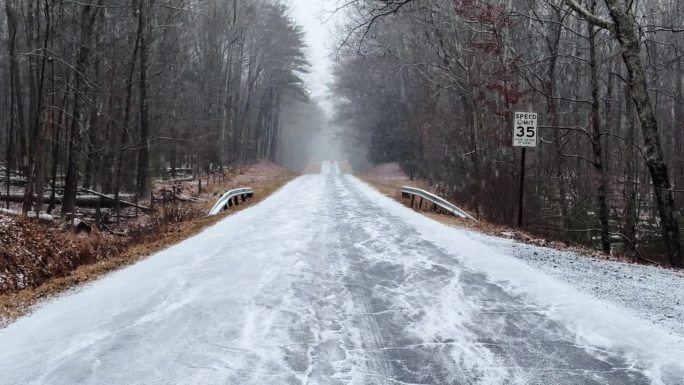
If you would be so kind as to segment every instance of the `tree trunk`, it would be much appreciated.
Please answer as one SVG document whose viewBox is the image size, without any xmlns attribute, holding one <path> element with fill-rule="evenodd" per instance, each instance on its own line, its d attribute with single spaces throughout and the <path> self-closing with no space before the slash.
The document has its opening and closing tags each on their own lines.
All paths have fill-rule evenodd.
<svg viewBox="0 0 684 385">
<path fill-rule="evenodd" d="M 117 216 L 117 221 L 119 218 L 119 197 L 121 188 L 122 176 L 123 172 L 122 168 L 126 149 L 126 140 L 128 132 L 128 126 L 130 119 L 130 113 L 132 101 L 133 78 L 134 74 L 137 54 L 139 49 L 142 32 L 139 24 L 137 29 L 133 52 L 131 56 L 126 85 L 126 91 L 123 120 L 121 128 L 121 133 L 119 146 L 119 150 L 117 156 L 114 173 L 114 187 L 115 209 Z"/>
<path fill-rule="evenodd" d="M 632 92 L 632 96 L 640 121 L 645 144 L 644 149 L 646 160 L 654 187 L 654 191 L 659 213 L 661 228 L 670 265 L 678 267 L 684 266 L 684 254 L 680 241 L 679 227 L 675 217 L 674 199 L 667 166 L 665 162 L 654 108 L 649 93 L 644 69 L 640 54 L 641 54 L 639 31 L 636 19 L 616 0 L 605 0 L 615 25 L 615 33 L 622 47 L 622 55 L 630 76 L 629 83 Z"/>
<path fill-rule="evenodd" d="M 237 162 L 241 164 L 245 160 L 244 141 L 244 127 L 240 127 L 240 117 L 241 113 L 240 108 L 242 76 L 242 70 L 244 54 L 244 37 L 240 35 L 237 45 L 237 57 L 233 64 L 234 65 L 233 74 L 233 87 L 231 100 L 233 109 L 232 117 L 231 121 L 233 126 L 233 154 Z"/>
<path fill-rule="evenodd" d="M 33 143 L 29 165 L 29 172 L 27 175 L 27 187 L 25 191 L 27 194 L 24 201 L 23 212 L 25 215 L 31 208 L 32 187 L 34 183 L 37 198 L 33 209 L 37 214 L 42 210 L 43 200 L 43 196 L 45 188 L 45 171 L 46 159 L 44 155 L 47 142 L 47 124 L 48 112 L 43 110 L 45 97 L 43 93 L 45 81 L 45 75 L 47 64 L 47 50 L 51 33 L 51 25 L 50 10 L 45 8 L 45 13 L 47 18 L 46 29 L 43 42 L 43 46 L 40 70 L 36 95 L 36 115 L 34 121 Z"/>
<path fill-rule="evenodd" d="M 52 160 L 51 169 L 51 177 L 52 181 L 50 199 L 50 203 L 47 210 L 48 214 L 50 214 L 56 205 L 55 196 L 56 198 L 56 185 L 58 165 L 60 158 L 60 148 L 61 140 L 60 127 L 64 127 L 66 124 L 66 119 L 64 119 L 64 111 L 66 111 L 70 93 L 69 87 L 65 87 L 62 103 L 56 122 L 53 120 L 52 128 L 53 132 Z M 70 84 L 70 78 L 67 76 L 66 84 Z M 54 88 L 54 76 L 53 78 L 53 90 Z M 54 92 L 53 94 L 53 100 L 54 98 Z"/>
<path fill-rule="evenodd" d="M 44 156 L 48 142 L 46 137 L 48 132 L 47 128 L 48 122 L 48 111 L 45 111 L 40 115 L 44 117 L 39 122 L 39 127 L 36 140 L 37 144 L 36 148 L 35 173 L 35 187 L 36 200 L 33 208 L 34 212 L 39 213 L 41 212 L 43 205 L 43 200 L 45 189 L 45 179 L 46 157 Z M 25 199 L 25 202 L 30 201 L 30 199 Z"/>
<path fill-rule="evenodd" d="M 558 24 L 554 25 L 552 39 L 546 40 L 550 50 L 549 69 L 549 73 L 546 86 L 547 98 L 547 112 L 551 119 L 551 125 L 554 129 L 558 129 L 560 125 L 560 113 L 558 100 L 556 99 L 557 85 L 557 81 L 556 74 L 562 27 L 561 22 L 561 10 L 559 9 L 555 12 Z M 565 173 L 565 160 L 562 151 L 562 135 L 554 142 L 554 148 L 557 158 L 557 164 L 555 170 L 555 176 L 557 180 L 558 188 L 559 201 L 561 231 L 561 235 L 564 240 L 567 236 L 567 230 L 571 230 L 572 224 L 569 218 L 569 207 L 568 203 L 566 182 L 564 177 Z"/>
<path fill-rule="evenodd" d="M 82 143 L 84 125 L 82 121 L 82 111 L 85 106 L 85 98 L 81 95 L 86 91 L 87 87 L 81 78 L 82 74 L 86 74 L 91 54 L 91 50 L 90 46 L 94 35 L 94 29 L 97 13 L 99 12 L 102 0 L 97 0 L 95 4 L 91 2 L 82 6 L 80 31 L 79 41 L 80 45 L 76 67 L 76 80 L 74 102 L 74 110 L 72 114 L 72 123 L 69 141 L 69 158 L 67 164 L 64 198 L 62 209 L 63 216 L 74 211 L 76 206 L 76 196 L 78 188 L 80 161 L 81 163 Z"/>
<path fill-rule="evenodd" d="M 602 142 L 600 106 L 601 101 L 600 97 L 597 54 L 596 37 L 599 29 L 589 23 L 590 62 L 591 74 L 592 102 L 592 138 L 593 164 L 599 177 L 599 182 L 597 195 L 599 210 L 600 233 L 602 250 L 605 254 L 609 254 L 611 250 L 610 236 L 609 231 L 609 216 L 607 202 L 607 175 Z M 596 2 L 592 0 L 592 13 L 596 8 Z"/>
<path fill-rule="evenodd" d="M 637 212 L 637 204 L 636 200 L 637 194 L 637 185 L 635 165 L 635 149 L 636 143 L 635 139 L 636 121 L 636 116 L 629 86 L 625 84 L 625 112 L 627 127 L 627 132 L 625 158 L 626 161 L 625 166 L 625 222 L 623 232 L 625 237 L 629 243 L 626 248 L 628 254 L 634 259 L 636 255 L 635 251 L 636 239 L 636 227 L 638 219 Z"/>
<path fill-rule="evenodd" d="M 15 78 L 15 70 L 16 62 L 14 53 L 16 41 L 16 25 L 13 14 L 13 5 L 10 0 L 5 0 L 5 8 L 7 17 L 8 33 L 8 54 L 10 58 L 9 72 L 10 90 L 9 106 L 10 114 L 8 128 L 8 134 L 6 152 L 6 163 L 5 167 L 6 175 L 6 194 L 10 195 L 10 185 L 11 171 L 13 163 L 13 143 L 15 123 L 15 94 L 14 90 Z M 9 209 L 9 202 L 7 202 L 7 209 Z"/>
<path fill-rule="evenodd" d="M 470 146 L 472 153 L 471 157 L 473 170 L 473 178 L 472 185 L 473 191 L 471 203 L 475 208 L 477 217 L 481 218 L 483 212 L 481 202 L 481 186 L 482 182 L 479 145 L 479 112 L 474 100 L 470 97 L 464 95 L 463 100 L 463 105 L 466 112 L 466 122 L 470 127 Z"/>
<path fill-rule="evenodd" d="M 678 71 L 680 75 L 676 81 L 677 83 L 677 101 L 675 101 L 674 137 L 675 171 L 674 184 L 677 190 L 682 190 L 684 183 L 684 76 L 681 75 L 684 74 L 684 61 L 680 56 L 678 64 Z M 681 211 L 682 204 L 684 204 L 684 194 L 680 192 L 680 197 L 677 201 Z"/>
<path fill-rule="evenodd" d="M 149 16 L 149 7 L 145 7 L 145 1 L 139 0 L 138 16 L 139 20 L 138 27 L 140 31 L 140 48 L 139 52 L 140 76 L 139 86 L 140 102 L 140 128 L 139 132 L 140 138 L 138 157 L 137 184 L 136 192 L 139 199 L 147 195 L 149 187 L 149 119 L 147 95 L 147 70 L 148 60 Z"/>
</svg>

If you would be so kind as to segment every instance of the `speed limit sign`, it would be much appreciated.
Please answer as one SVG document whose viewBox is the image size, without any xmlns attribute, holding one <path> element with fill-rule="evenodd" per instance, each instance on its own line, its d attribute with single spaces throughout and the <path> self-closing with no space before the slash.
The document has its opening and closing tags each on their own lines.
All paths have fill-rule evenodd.
<svg viewBox="0 0 684 385">
<path fill-rule="evenodd" d="M 537 143 L 537 120 L 538 116 L 537 113 L 531 112 L 514 112 L 514 121 L 513 144 L 514 147 L 536 147 Z"/>
</svg>

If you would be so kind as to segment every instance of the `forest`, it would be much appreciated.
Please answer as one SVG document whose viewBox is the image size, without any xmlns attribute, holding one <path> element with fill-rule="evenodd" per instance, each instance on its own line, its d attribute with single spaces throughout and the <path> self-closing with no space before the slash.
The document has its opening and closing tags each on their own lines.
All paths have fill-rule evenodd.
<svg viewBox="0 0 684 385">
<path fill-rule="evenodd" d="M 0 144 L 3 206 L 21 202 L 22 213 L 58 212 L 63 217 L 76 211 L 77 197 L 83 193 L 107 194 L 118 202 L 123 193 L 129 201 L 148 198 L 153 181 L 191 175 L 223 173 L 226 169 L 264 159 L 275 160 L 285 152 L 295 152 L 292 138 L 281 134 L 282 106 L 297 105 L 299 110 L 312 111 L 301 76 L 308 71 L 302 28 L 291 20 L 287 4 L 278 0 L 233 0 L 211 1 L 189 0 L 1 0 L 0 35 L 4 44 L 0 53 Z M 289 144 L 280 146 L 284 137 Z"/>
<path fill-rule="evenodd" d="M 684 266 L 684 192 L 684 66 L 684 5 L 676 0 L 633 1 L 629 0 L 354 0 L 336 3 L 344 14 L 337 26 L 331 92 L 335 105 L 335 127 L 341 127 L 352 141 L 356 169 L 371 163 L 399 162 L 411 177 L 427 180 L 440 194 L 464 206 L 481 219 L 504 225 L 516 225 L 539 235 L 593 246 L 607 254 L 622 253 L 643 261 L 662 259 L 671 266 Z M 316 129 L 328 125 L 322 109 L 311 102 L 302 77 L 309 71 L 303 29 L 290 18 L 288 3 L 280 0 L 1 0 L 0 5 L 0 104 L 0 200 L 4 207 L 27 214 L 44 212 L 66 217 L 76 212 L 83 194 L 112 197 L 115 203 L 147 200 L 155 182 L 202 175 L 223 175 L 225 171 L 266 158 L 297 170 L 306 169 L 312 153 L 323 159 L 333 143 Z M 512 146 L 513 114 L 522 110 L 539 115 L 538 146 L 523 151 Z M 368 159 L 357 155 L 367 147 Z"/>
<path fill-rule="evenodd" d="M 684 3 L 678 0 L 395 0 L 387 1 L 353 0 L 343 5 L 349 16 L 340 27 L 333 91 L 337 99 L 337 123 L 346 125 L 357 142 L 367 145 L 373 163 L 399 162 L 411 176 L 428 180 L 439 193 L 467 207 L 480 218 L 504 225 L 521 224 L 525 229 L 542 235 L 593 246 L 607 254 L 617 252 L 641 261 L 660 258 L 671 266 L 684 266 L 682 239 L 684 196 Z M 538 147 L 527 150 L 524 159 L 521 149 L 512 147 L 513 112 L 526 111 L 539 113 Z M 519 208 L 520 181 L 524 181 L 522 212 Z"/>
</svg>

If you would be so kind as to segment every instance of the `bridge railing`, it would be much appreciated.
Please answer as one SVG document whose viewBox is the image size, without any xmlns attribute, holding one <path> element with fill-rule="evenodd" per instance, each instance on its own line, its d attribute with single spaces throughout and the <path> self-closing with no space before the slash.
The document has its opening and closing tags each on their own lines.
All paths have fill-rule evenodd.
<svg viewBox="0 0 684 385">
<path fill-rule="evenodd" d="M 427 200 L 440 207 L 446 211 L 464 219 L 478 220 L 474 217 L 458 207 L 444 199 L 436 195 L 424 190 L 407 186 L 401 188 L 402 197 L 406 198 L 411 197 L 412 199 L 412 204 L 416 196 L 421 198 L 423 200 Z"/>
<path fill-rule="evenodd" d="M 253 197 L 254 193 L 253 189 L 249 187 L 241 188 L 230 190 L 223 194 L 209 212 L 209 216 L 217 215 L 222 209 L 236 205 L 240 204 L 240 198 L 244 202 L 248 198 Z"/>
</svg>

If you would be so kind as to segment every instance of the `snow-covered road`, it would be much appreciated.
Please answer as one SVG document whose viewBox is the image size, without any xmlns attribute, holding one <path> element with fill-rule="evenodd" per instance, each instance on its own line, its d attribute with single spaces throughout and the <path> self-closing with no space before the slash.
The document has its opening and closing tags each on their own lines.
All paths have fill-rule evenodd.
<svg viewBox="0 0 684 385">
<path fill-rule="evenodd" d="M 661 332 L 623 308 L 591 298 L 456 229 L 436 223 L 387 198 L 351 176 L 340 175 L 336 164 L 323 164 L 323 174 L 300 177 L 262 203 L 230 217 L 193 238 L 46 305 L 0 331 L 0 384 L 499 384 L 684 384 L 681 341 Z"/>
</svg>

